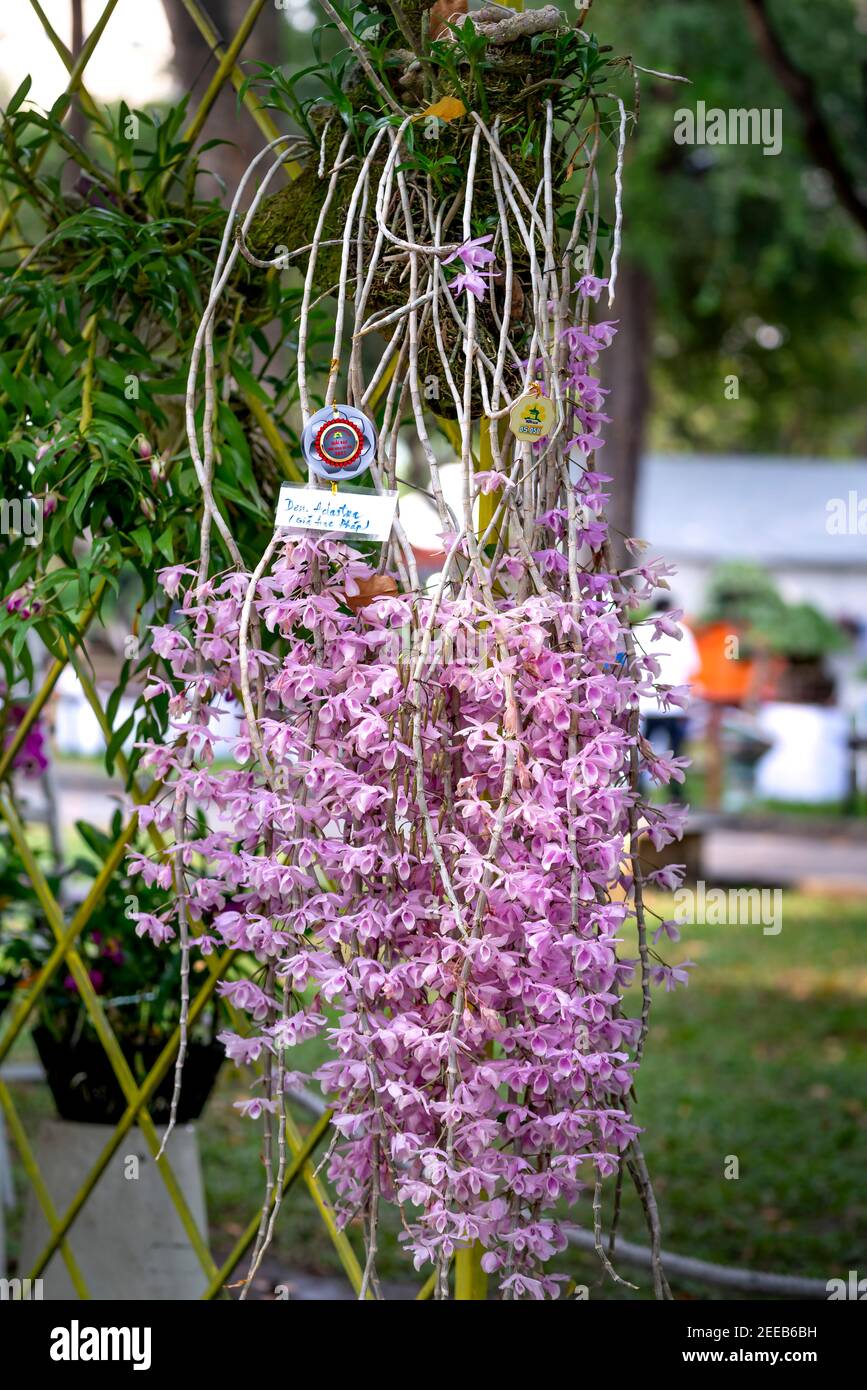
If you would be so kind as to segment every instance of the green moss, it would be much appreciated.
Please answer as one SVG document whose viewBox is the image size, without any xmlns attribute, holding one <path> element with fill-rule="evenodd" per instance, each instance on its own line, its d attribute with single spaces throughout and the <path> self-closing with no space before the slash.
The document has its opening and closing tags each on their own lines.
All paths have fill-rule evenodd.
<svg viewBox="0 0 867 1390">
<path fill-rule="evenodd" d="M 247 239 L 252 252 L 263 259 L 272 259 L 285 247 L 289 253 L 312 243 L 329 185 L 329 175 L 319 178 L 320 150 L 312 148 L 306 165 L 290 185 L 264 200 L 251 225 Z M 420 155 L 436 166 L 437 198 L 447 205 L 461 197 L 475 126 L 470 120 L 443 125 L 436 142 L 427 142 L 418 134 Z M 320 239 L 339 243 L 321 246 L 316 259 L 314 290 L 318 296 L 332 291 L 339 282 L 342 238 L 359 167 L 355 159 L 340 173 Z M 540 173 L 538 156 L 533 148 L 525 152 L 526 123 L 512 120 L 504 124 L 500 137 L 504 154 L 526 188 L 535 189 Z M 402 264 L 391 257 L 380 269 L 372 284 L 367 312 L 387 312 L 406 303 L 408 283 Z M 437 378 L 440 390 L 438 410 L 447 418 L 455 418 L 455 409 L 444 379 L 433 322 L 429 319 L 421 331 L 419 345 L 419 373 L 421 380 Z M 474 235 L 482 234 L 497 226 L 496 200 L 488 158 L 480 158 L 476 169 Z M 318 115 L 319 129 L 332 117 L 325 138 L 325 170 L 334 167 L 346 127 L 331 108 L 322 108 Z M 492 360 L 496 357 L 499 331 L 488 299 L 477 310 L 477 336 L 482 349 Z M 515 274 L 527 291 L 530 281 L 526 248 L 514 227 L 512 247 Z M 448 353 L 460 358 L 460 332 L 450 313 L 441 313 L 442 336 Z M 309 264 L 308 253 L 293 258 L 292 265 L 305 275 Z M 370 172 L 374 187 L 385 163 L 385 150 Z M 473 412 L 482 413 L 483 403 L 478 385 L 474 386 Z M 507 373 L 507 385 L 514 389 L 518 383 Z M 448 234 L 453 236 L 460 224 L 457 220 Z"/>
<path fill-rule="evenodd" d="M 249 228 L 247 242 L 253 253 L 263 259 L 275 258 L 284 247 L 289 253 L 312 242 L 329 186 L 329 177 L 318 178 L 319 150 L 311 150 L 309 158 L 300 175 L 288 186 L 264 199 Z M 338 178 L 337 187 L 325 221 L 323 240 L 332 240 L 341 235 L 355 180 L 355 166 L 349 166 Z M 315 287 L 319 294 L 330 288 L 339 276 L 340 251 L 338 247 L 322 247 L 317 257 Z M 336 161 L 344 130 L 342 122 L 333 119 L 325 137 L 325 169 L 330 170 Z M 293 265 L 306 274 L 310 256 L 305 254 L 293 259 Z M 335 114 L 331 108 L 323 108 L 320 119 L 323 126 L 328 117 Z"/>
</svg>

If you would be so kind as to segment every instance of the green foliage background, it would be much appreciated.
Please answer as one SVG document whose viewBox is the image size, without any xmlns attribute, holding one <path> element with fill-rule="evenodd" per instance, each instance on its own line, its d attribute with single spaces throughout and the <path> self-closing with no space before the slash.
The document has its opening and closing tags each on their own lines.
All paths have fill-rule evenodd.
<svg viewBox="0 0 867 1390">
<path fill-rule="evenodd" d="M 867 370 L 867 272 L 864 235 L 837 204 L 827 176 L 815 166 L 804 143 L 801 111 L 793 107 L 758 51 L 742 0 L 629 0 L 628 4 L 595 0 L 591 22 L 618 51 L 632 53 L 638 64 L 690 77 L 691 87 L 644 76 L 640 123 L 627 161 L 625 247 L 651 273 L 656 299 L 652 442 L 658 447 L 828 456 L 867 453 L 863 384 Z M 867 155 L 864 60 L 867 49 L 867 10 L 856 0 L 772 0 L 767 8 L 793 62 L 815 82 L 821 111 L 856 185 L 867 186 Z M 710 108 L 781 108 L 782 151 L 766 157 L 758 145 L 678 146 L 673 142 L 674 113 L 702 101 Z M 779 329 L 782 345 L 769 351 L 755 339 L 762 324 Z M 739 376 L 739 400 L 726 400 L 723 386 L 729 373 Z"/>
</svg>

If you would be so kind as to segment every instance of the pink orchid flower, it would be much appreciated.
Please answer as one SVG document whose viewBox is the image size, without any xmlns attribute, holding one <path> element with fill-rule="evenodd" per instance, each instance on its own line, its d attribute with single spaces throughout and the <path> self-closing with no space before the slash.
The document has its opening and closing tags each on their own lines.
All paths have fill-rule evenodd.
<svg viewBox="0 0 867 1390">
<path fill-rule="evenodd" d="M 490 283 L 491 273 L 484 275 L 479 273 L 481 268 L 494 262 L 496 255 L 484 244 L 492 241 L 494 235 L 489 234 L 467 241 L 443 259 L 443 264 L 449 264 L 460 258 L 465 268 L 450 284 L 450 288 L 457 293 L 466 292 L 472 294 L 479 302 L 483 301 L 487 289 Z"/>
<path fill-rule="evenodd" d="M 460 258 L 468 269 L 477 269 L 491 263 L 495 260 L 495 254 L 484 245 L 493 240 L 493 235 L 489 234 L 484 236 L 469 240 L 463 244 L 443 259 L 443 264 L 448 264 Z"/>
</svg>

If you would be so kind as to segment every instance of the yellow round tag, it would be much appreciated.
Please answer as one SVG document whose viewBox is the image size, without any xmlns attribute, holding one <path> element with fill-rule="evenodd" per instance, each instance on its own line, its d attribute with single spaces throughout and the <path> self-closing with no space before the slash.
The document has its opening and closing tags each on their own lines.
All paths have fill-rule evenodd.
<svg viewBox="0 0 867 1390">
<path fill-rule="evenodd" d="M 513 434 L 520 440 L 526 442 L 536 442 L 544 438 L 551 432 L 555 419 L 555 404 L 547 397 L 531 390 L 519 397 L 510 411 L 509 426 Z"/>
</svg>

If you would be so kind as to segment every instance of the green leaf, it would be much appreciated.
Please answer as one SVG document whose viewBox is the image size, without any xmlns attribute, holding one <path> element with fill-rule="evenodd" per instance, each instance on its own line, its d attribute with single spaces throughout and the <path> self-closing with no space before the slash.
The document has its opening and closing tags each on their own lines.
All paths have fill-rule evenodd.
<svg viewBox="0 0 867 1390">
<path fill-rule="evenodd" d="M 15 632 L 12 644 L 12 653 L 14 658 L 20 658 L 22 650 L 26 643 L 30 625 L 25 620 L 20 620 L 20 623 Z"/>
<path fill-rule="evenodd" d="M 112 848 L 112 842 L 110 838 L 96 827 L 85 821 L 80 820 L 75 823 L 77 831 L 85 843 L 101 862 L 107 860 Z"/>
<path fill-rule="evenodd" d="M 153 551 L 153 538 L 151 532 L 147 526 L 137 526 L 130 534 L 130 538 L 134 543 L 138 545 L 144 559 L 145 563 L 149 565 L 152 559 Z"/>
<path fill-rule="evenodd" d="M 25 402 L 25 393 L 21 384 L 18 379 L 14 378 L 5 363 L 0 360 L 0 384 L 17 411 L 21 411 Z"/>
<path fill-rule="evenodd" d="M 165 528 L 156 541 L 156 547 L 165 557 L 170 565 L 174 562 L 173 527 L 170 525 Z"/>
<path fill-rule="evenodd" d="M 72 508 L 72 520 L 75 527 L 80 527 L 85 507 L 103 469 L 103 463 L 94 461 L 89 467 L 83 478 L 70 495 L 70 501 L 75 499 Z"/>
<path fill-rule="evenodd" d="M 231 362 L 231 372 L 240 387 L 246 392 L 252 395 L 269 409 L 273 410 L 274 404 L 273 400 L 252 373 L 233 358 Z"/>
<path fill-rule="evenodd" d="M 8 102 L 5 113 L 7 118 L 15 113 L 19 108 L 27 96 L 32 84 L 32 78 L 28 75 L 16 90 Z"/>
<path fill-rule="evenodd" d="M 133 712 L 121 726 L 113 732 L 107 747 L 105 757 L 105 766 L 109 774 L 113 773 L 115 761 L 122 748 L 124 742 L 135 726 L 137 713 Z"/>
<path fill-rule="evenodd" d="M 125 692 L 129 677 L 130 662 L 127 658 L 124 662 L 118 677 L 117 683 L 111 692 L 105 707 L 105 715 L 109 726 L 113 728 L 121 698 Z"/>
</svg>

